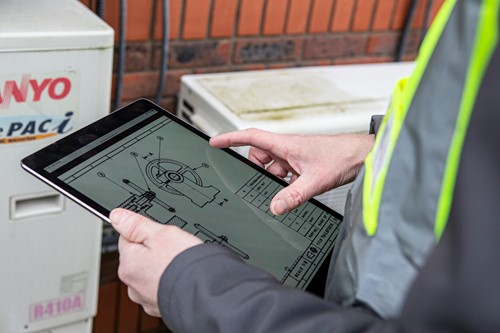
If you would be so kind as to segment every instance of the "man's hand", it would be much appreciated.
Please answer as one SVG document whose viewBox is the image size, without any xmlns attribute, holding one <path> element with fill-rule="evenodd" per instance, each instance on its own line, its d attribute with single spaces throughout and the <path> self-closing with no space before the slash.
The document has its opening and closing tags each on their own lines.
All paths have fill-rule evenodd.
<svg viewBox="0 0 500 333">
<path fill-rule="evenodd" d="M 234 146 L 251 146 L 249 153 L 250 160 L 262 167 L 267 167 L 268 171 L 281 178 L 285 178 L 290 171 L 291 175 L 290 185 L 276 194 L 271 203 L 270 208 L 273 213 L 278 215 L 283 214 L 297 207 L 314 196 L 354 180 L 362 165 L 365 158 L 373 145 L 374 135 L 343 134 L 339 135 L 280 135 L 256 129 L 248 129 L 241 131 L 228 133 L 212 138 L 209 143 L 214 147 L 223 148 Z"/>
<path fill-rule="evenodd" d="M 124 209 L 114 209 L 109 216 L 113 226 L 120 235 L 119 243 L 120 261 L 118 271 L 118 276 L 128 287 L 128 294 L 131 300 L 141 305 L 147 314 L 160 317 L 157 299 L 158 288 L 161 276 L 167 267 L 177 255 L 189 248 L 202 243 L 200 239 L 174 226 L 162 225 L 152 221 L 140 215 Z"/>
</svg>

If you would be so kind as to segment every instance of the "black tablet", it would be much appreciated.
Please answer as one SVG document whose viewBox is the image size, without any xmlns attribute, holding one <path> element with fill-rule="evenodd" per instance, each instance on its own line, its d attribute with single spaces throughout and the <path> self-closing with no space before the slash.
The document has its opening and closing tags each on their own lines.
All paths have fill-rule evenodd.
<svg viewBox="0 0 500 333">
<path fill-rule="evenodd" d="M 109 223 L 109 212 L 116 207 L 122 207 L 141 214 L 159 223 L 177 226 L 197 236 L 206 242 L 215 243 L 226 248 L 247 262 L 269 272 L 285 285 L 320 293 L 324 285 L 326 270 L 320 270 L 321 266 L 327 267 L 329 256 L 340 228 L 342 216 L 315 200 L 311 200 L 291 212 L 281 216 L 274 216 L 269 209 L 271 198 L 287 184 L 230 149 L 215 149 L 208 144 L 209 137 L 148 100 L 138 100 L 79 130 L 23 159 L 21 165 L 26 170 Z"/>
</svg>

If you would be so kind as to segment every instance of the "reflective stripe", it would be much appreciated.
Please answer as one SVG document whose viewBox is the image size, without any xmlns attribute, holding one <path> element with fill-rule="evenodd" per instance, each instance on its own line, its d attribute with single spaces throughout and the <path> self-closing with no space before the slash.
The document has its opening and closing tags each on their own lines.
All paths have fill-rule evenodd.
<svg viewBox="0 0 500 333">
<path fill-rule="evenodd" d="M 447 23 L 422 75 L 421 81 L 413 97 L 400 132 L 388 169 L 379 209 L 380 230 L 394 235 L 394 243 L 400 248 L 399 252 L 414 266 L 419 267 L 423 264 L 429 251 L 435 243 L 434 230 L 436 213 L 451 143 L 455 129 L 476 34 L 476 29 L 481 7 L 480 1 L 457 1 Z"/>
<path fill-rule="evenodd" d="M 365 164 L 366 172 L 363 184 L 364 188 L 363 193 L 363 223 L 367 233 L 372 237 L 375 233 L 377 228 L 380 203 L 385 179 L 387 174 L 389 162 L 392 155 L 401 126 L 403 122 L 404 116 L 401 99 L 402 99 L 402 92 L 406 83 L 406 79 L 401 79 L 396 85 L 393 91 L 391 103 L 379 130 L 379 134 L 374 144 L 374 147 L 365 160 Z"/>
<path fill-rule="evenodd" d="M 450 15 L 455 5 L 456 0 L 451 0 L 444 3 L 425 39 L 422 45 L 414 72 L 408 80 L 400 81 L 394 89 L 391 104 L 381 127 L 372 151 L 367 157 L 365 163 L 366 171 L 363 189 L 363 222 L 367 233 L 371 236 L 375 234 L 378 224 L 380 203 L 389 166 L 389 162 L 391 159 L 401 127 L 415 93 L 434 49 L 444 29 Z M 386 126 L 383 126 L 389 117 L 396 118 L 391 120 L 390 134 L 386 133 Z M 377 169 L 377 160 L 381 162 L 380 170 L 373 170 L 373 168 Z M 385 151 L 380 152 L 382 146 Z"/>
<path fill-rule="evenodd" d="M 390 112 L 384 121 L 383 135 L 380 131 L 373 151 L 369 156 L 365 165 L 363 183 L 358 192 L 353 191 L 350 212 L 341 241 L 337 245 L 334 256 L 336 260 L 332 269 L 332 281 L 327 289 L 336 301 L 344 305 L 352 304 L 357 300 L 366 303 L 384 318 L 397 316 L 410 285 L 435 243 L 434 232 L 438 202 L 442 193 L 445 172 L 449 171 L 449 153 L 455 139 L 455 125 L 460 122 L 459 111 L 468 86 L 465 86 L 474 49 L 479 19 L 482 9 L 480 0 L 446 2 L 420 53 L 416 71 L 408 80 L 399 95 L 395 93 Z M 382 140 L 388 140 L 389 146 L 382 152 Z"/>
<path fill-rule="evenodd" d="M 498 16 L 499 0 L 486 0 L 483 4 L 481 11 L 476 35 L 471 62 L 468 69 L 466 82 L 459 113 L 455 132 L 453 137 L 446 164 L 444 180 L 439 199 L 435 222 L 435 227 L 434 231 L 436 240 L 439 240 L 448 220 L 458 168 L 464 141 L 470 118 L 476 98 L 484 73 L 498 41 Z"/>
</svg>

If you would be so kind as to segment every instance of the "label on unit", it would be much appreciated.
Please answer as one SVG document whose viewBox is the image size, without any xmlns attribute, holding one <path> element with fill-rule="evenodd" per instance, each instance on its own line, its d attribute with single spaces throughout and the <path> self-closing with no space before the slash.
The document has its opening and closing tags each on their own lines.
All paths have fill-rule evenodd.
<svg viewBox="0 0 500 333">
<path fill-rule="evenodd" d="M 79 102 L 79 73 L 73 70 L 56 72 L 36 73 L 0 74 L 0 144 L 5 144 L 29 142 L 65 134 L 74 129 L 77 125 Z"/>
</svg>

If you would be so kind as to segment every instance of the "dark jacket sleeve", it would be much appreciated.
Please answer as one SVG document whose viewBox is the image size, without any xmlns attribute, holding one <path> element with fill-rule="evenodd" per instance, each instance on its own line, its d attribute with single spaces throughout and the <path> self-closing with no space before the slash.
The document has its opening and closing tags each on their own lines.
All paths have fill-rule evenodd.
<svg viewBox="0 0 500 333">
<path fill-rule="evenodd" d="M 267 274 L 246 264 L 223 249 L 212 245 L 201 245 L 184 252 L 176 258 L 164 273 L 161 279 L 158 298 L 162 316 L 173 332 L 233 333 L 254 332 L 290 333 L 301 332 L 309 333 L 330 332 L 344 333 L 353 332 L 403 332 L 407 333 L 468 332 L 500 332 L 500 317 L 498 313 L 500 298 L 500 214 L 498 209 L 500 200 L 500 150 L 499 146 L 500 102 L 498 91 L 500 84 L 500 55 L 497 48 L 478 94 L 462 153 L 449 220 L 442 237 L 418 276 L 408 295 L 400 317 L 389 320 L 382 320 L 374 315 L 359 309 L 344 309 L 334 304 L 300 291 L 283 287 Z"/>
<path fill-rule="evenodd" d="M 297 332 L 361 332 L 380 321 L 377 317 L 362 310 L 344 309 L 317 297 L 298 290 L 284 287 L 270 275 L 245 263 L 225 249 L 216 245 L 203 244 L 192 248 L 180 254 L 165 271 L 161 279 L 158 296 L 160 310 L 165 322 L 173 332 L 233 333 L 256 332 L 290 333 Z"/>
</svg>

